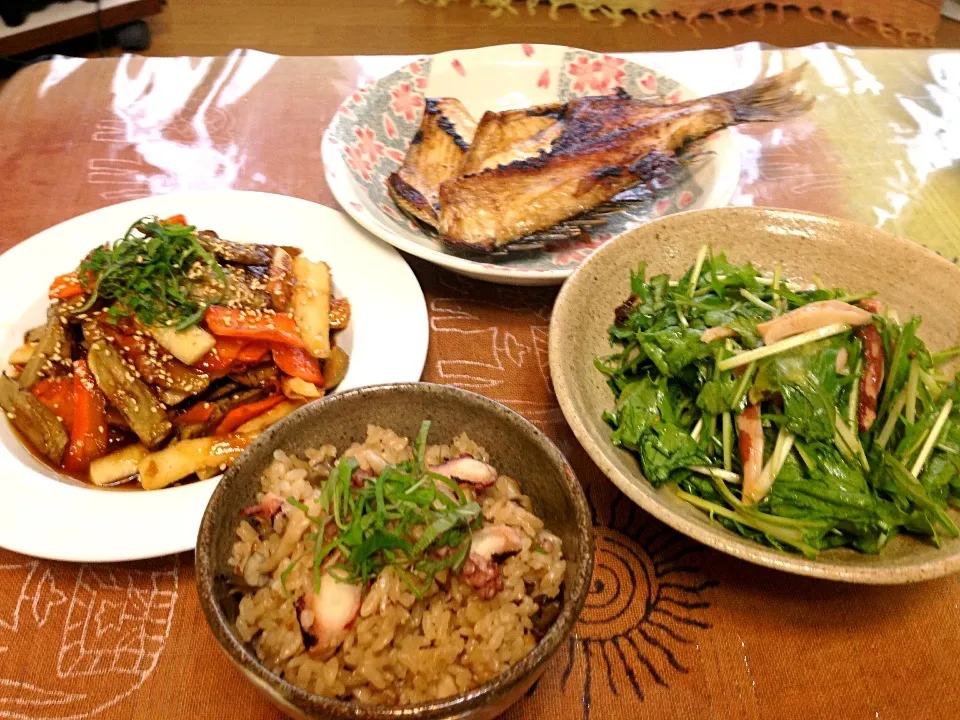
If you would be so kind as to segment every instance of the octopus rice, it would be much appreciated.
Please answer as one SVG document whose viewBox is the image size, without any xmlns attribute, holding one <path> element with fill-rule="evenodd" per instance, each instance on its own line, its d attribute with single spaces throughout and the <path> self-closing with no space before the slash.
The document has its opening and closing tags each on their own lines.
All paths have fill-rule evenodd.
<svg viewBox="0 0 960 720">
<path fill-rule="evenodd" d="M 547 530 L 514 479 L 496 472 L 486 451 L 463 433 L 447 445 L 429 445 L 402 437 L 387 429 L 369 425 L 365 442 L 351 445 L 339 458 L 336 448 L 326 445 L 296 457 L 278 450 L 263 476 L 257 505 L 244 511 L 231 560 L 241 598 L 235 627 L 266 667 L 298 687 L 319 695 L 370 704 L 391 705 L 421 703 L 460 694 L 489 681 L 528 654 L 559 612 L 565 568 L 560 539 Z M 330 490 L 344 464 L 350 462 L 350 492 L 369 495 L 387 479 L 407 471 L 419 479 L 404 492 L 413 494 L 432 481 L 443 495 L 422 509 L 428 521 L 443 507 L 470 517 L 459 545 L 456 527 L 428 543 L 434 533 L 424 525 L 401 529 L 413 547 L 400 540 L 376 555 L 386 564 L 374 575 L 360 576 L 363 565 L 349 565 L 371 543 L 354 545 L 351 553 L 342 545 L 324 557 L 318 541 L 328 548 L 344 536 L 348 518 L 331 519 Z M 428 547 L 418 565 L 404 564 L 423 544 Z M 395 529 L 404 521 L 391 520 L 382 527 Z M 371 499 L 368 509 L 380 507 Z"/>
</svg>

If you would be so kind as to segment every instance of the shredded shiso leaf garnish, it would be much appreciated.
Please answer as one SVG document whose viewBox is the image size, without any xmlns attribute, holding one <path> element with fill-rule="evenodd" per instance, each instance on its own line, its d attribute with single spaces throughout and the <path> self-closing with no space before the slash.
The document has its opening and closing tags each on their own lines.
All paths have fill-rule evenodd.
<svg viewBox="0 0 960 720">
<path fill-rule="evenodd" d="M 115 323 L 126 317 L 134 316 L 147 326 L 172 326 L 181 331 L 199 323 L 209 305 L 216 304 L 215 300 L 198 301 L 190 292 L 199 281 L 214 282 L 221 287 L 221 296 L 227 287 L 227 272 L 198 241 L 196 227 L 177 223 L 165 223 L 154 217 L 144 217 L 133 223 L 121 239 L 93 250 L 80 265 L 78 276 L 90 298 L 76 312 L 86 312 L 100 299 L 111 303 L 106 311 L 108 321 Z"/>
<path fill-rule="evenodd" d="M 468 499 L 456 482 L 445 476 L 429 471 L 425 465 L 425 454 L 430 422 L 424 420 L 414 443 L 414 460 L 388 466 L 376 478 L 356 479 L 358 464 L 354 458 L 341 459 L 323 483 L 318 499 L 312 502 L 313 509 L 291 496 L 287 500 L 306 514 L 317 530 L 306 537 L 313 543 L 312 565 L 315 591 L 319 591 L 321 572 L 328 569 L 339 581 L 365 584 L 390 566 L 416 597 L 421 598 L 439 572 L 445 570 L 460 571 L 470 549 L 470 534 L 482 524 L 481 505 Z M 281 575 L 283 585 L 296 564 L 307 555 L 293 561 Z M 336 555 L 327 568 L 324 562 Z"/>
</svg>

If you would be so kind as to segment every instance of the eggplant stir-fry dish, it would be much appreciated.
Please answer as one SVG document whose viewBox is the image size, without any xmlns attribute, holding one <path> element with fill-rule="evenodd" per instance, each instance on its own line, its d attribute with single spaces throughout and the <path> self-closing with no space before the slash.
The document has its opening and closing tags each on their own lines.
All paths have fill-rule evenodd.
<svg viewBox="0 0 960 720">
<path fill-rule="evenodd" d="M 644 267 L 631 278 L 631 295 L 616 312 L 609 338 L 619 351 L 596 362 L 617 397 L 615 410 L 604 415 L 613 428 L 612 443 L 636 454 L 646 478 L 655 486 L 673 486 L 678 496 L 733 531 L 761 543 L 814 557 L 822 549 L 844 546 L 875 554 L 899 533 L 922 536 L 939 545 L 941 538 L 960 535 L 949 508 L 960 507 L 960 390 L 957 376 L 944 372 L 947 363 L 960 355 L 960 347 L 931 353 L 917 334 L 922 320 L 916 316 L 904 322 L 874 294 L 784 283 L 780 269 L 765 277 L 750 265 L 735 265 L 704 247 L 692 267 L 675 282 L 667 274 L 647 278 Z"/>
<path fill-rule="evenodd" d="M 15 429 L 35 454 L 57 469 L 104 487 L 137 479 L 144 489 L 156 489 L 194 478 L 206 479 L 224 470 L 259 433 L 306 402 L 322 396 L 341 382 L 348 368 L 348 355 L 336 345 L 336 333 L 347 326 L 351 314 L 348 300 L 331 296 L 331 271 L 325 263 L 310 261 L 295 247 L 231 242 L 209 230 L 199 231 L 180 215 L 165 219 L 145 218 L 136 221 L 121 239 L 93 250 L 75 270 L 53 280 L 45 324 L 26 332 L 23 344 L 9 357 L 10 370 L 0 377 L 0 404 Z"/>
</svg>

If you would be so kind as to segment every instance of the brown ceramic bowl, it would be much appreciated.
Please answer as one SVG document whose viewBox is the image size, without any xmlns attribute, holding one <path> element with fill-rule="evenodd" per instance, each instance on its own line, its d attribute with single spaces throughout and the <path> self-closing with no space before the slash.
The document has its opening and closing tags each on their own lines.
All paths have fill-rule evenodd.
<svg viewBox="0 0 960 720">
<path fill-rule="evenodd" d="M 586 498 L 573 471 L 554 444 L 525 419 L 504 406 L 482 396 L 452 387 L 423 383 L 370 386 L 341 393 L 305 406 L 262 434 L 227 471 L 214 492 L 203 517 L 196 548 L 196 576 L 201 605 L 218 643 L 246 677 L 286 713 L 295 718 L 382 720 L 402 718 L 484 720 L 498 716 L 527 691 L 544 670 L 546 663 L 571 631 L 587 596 L 593 564 L 592 524 Z M 239 639 L 234 628 L 238 602 L 229 595 L 229 558 L 242 508 L 254 504 L 263 470 L 270 464 L 275 448 L 294 454 L 329 442 L 341 450 L 365 437 L 368 423 L 389 428 L 406 437 L 414 437 L 423 419 L 431 419 L 430 442 L 445 442 L 464 431 L 488 450 L 497 469 L 517 479 L 525 493 L 531 496 L 536 512 L 562 541 L 567 567 L 562 610 L 551 628 L 529 655 L 493 680 L 465 694 L 430 703 L 399 706 L 371 706 L 320 697 L 293 686 L 261 665 L 251 648 Z"/>
<path fill-rule="evenodd" d="M 945 538 L 942 547 L 907 536 L 896 537 L 879 555 L 866 555 L 846 548 L 825 551 L 815 560 L 761 546 L 709 520 L 706 514 L 675 497 L 670 486 L 656 490 L 643 476 L 633 455 L 610 444 L 611 428 L 601 419 L 602 412 L 614 409 L 614 396 L 593 363 L 595 357 L 611 353 L 607 332 L 617 307 L 630 295 L 629 275 L 645 260 L 648 276 L 666 272 L 677 278 L 692 265 L 701 246 L 708 243 L 717 252 L 725 250 L 733 263 L 749 262 L 768 271 L 782 261 L 787 277 L 810 281 L 816 273 L 827 286 L 841 286 L 853 292 L 873 290 L 904 319 L 919 313 L 924 319 L 919 334 L 935 351 L 960 343 L 960 269 L 929 250 L 901 238 L 850 222 L 794 211 L 752 208 L 725 208 L 674 215 L 625 234 L 607 243 L 587 260 L 564 285 L 552 313 L 549 342 L 551 377 L 564 415 L 582 445 L 607 476 L 638 505 L 678 531 L 709 546 L 748 561 L 789 572 L 839 581 L 878 584 L 908 583 L 937 577 L 960 570 L 960 539 Z"/>
</svg>

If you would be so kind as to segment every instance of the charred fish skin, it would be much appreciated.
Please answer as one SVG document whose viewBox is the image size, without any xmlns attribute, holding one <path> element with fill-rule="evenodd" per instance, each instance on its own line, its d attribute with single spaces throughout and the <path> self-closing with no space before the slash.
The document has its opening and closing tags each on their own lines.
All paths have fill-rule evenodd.
<svg viewBox="0 0 960 720">
<path fill-rule="evenodd" d="M 400 169 L 389 176 L 386 183 L 388 193 L 400 209 L 429 226 L 435 227 L 438 221 L 438 190 L 441 182 L 460 173 L 463 160 L 476 131 L 476 123 L 459 100 L 452 98 L 431 98 L 426 101 L 421 125 L 413 139 Z"/>
<path fill-rule="evenodd" d="M 674 173 L 678 163 L 673 155 L 655 150 L 626 152 L 615 148 L 600 152 L 589 148 L 565 155 L 545 155 L 516 162 L 511 165 L 456 179 L 441 186 L 441 239 L 451 247 L 465 246 L 476 252 L 493 252 L 512 246 L 515 242 L 591 210 L 625 190 L 644 183 L 655 189 Z"/>
<path fill-rule="evenodd" d="M 469 174 L 534 155 L 543 150 L 548 150 L 553 141 L 563 129 L 559 121 L 566 107 L 558 103 L 518 109 L 485 112 L 478 124 L 474 139 L 464 159 L 462 174 Z"/>
<path fill-rule="evenodd" d="M 425 101 L 425 114 L 435 116 L 437 127 L 449 136 L 456 146 L 465 152 L 470 148 L 470 142 L 460 135 L 454 121 L 447 117 L 444 111 L 445 102 L 459 102 L 452 99 L 444 99 L 430 98 Z"/>
<path fill-rule="evenodd" d="M 796 90 L 804 65 L 741 89 L 673 105 L 661 105 L 624 98 L 594 98 L 585 103 L 570 103 L 563 118 L 564 130 L 547 152 L 502 166 L 444 180 L 440 187 L 439 229 L 442 240 L 450 246 L 467 246 L 478 252 L 495 252 L 589 210 L 633 186 L 656 181 L 648 173 L 672 161 L 683 148 L 723 128 L 746 122 L 779 121 L 808 111 L 814 100 Z"/>
<path fill-rule="evenodd" d="M 435 206 L 428 201 L 426 197 L 409 182 L 404 179 L 402 169 L 389 175 L 387 179 L 387 191 L 394 203 L 403 211 L 417 220 L 435 228 L 438 219 L 439 206 Z"/>
</svg>

